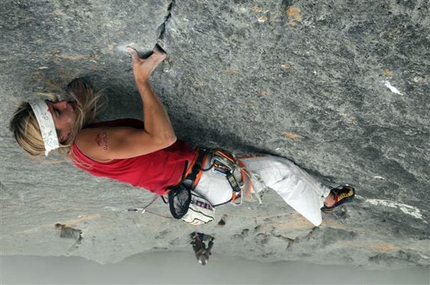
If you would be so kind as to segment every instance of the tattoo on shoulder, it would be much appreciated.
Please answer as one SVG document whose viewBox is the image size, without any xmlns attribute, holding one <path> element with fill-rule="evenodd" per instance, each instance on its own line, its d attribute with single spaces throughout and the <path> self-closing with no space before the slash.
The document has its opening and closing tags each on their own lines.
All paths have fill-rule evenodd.
<svg viewBox="0 0 430 285">
<path fill-rule="evenodd" d="M 105 151 L 109 149 L 108 141 L 108 137 L 106 132 L 102 132 L 102 133 L 97 134 L 96 138 L 96 142 L 99 147 L 103 148 Z"/>
</svg>

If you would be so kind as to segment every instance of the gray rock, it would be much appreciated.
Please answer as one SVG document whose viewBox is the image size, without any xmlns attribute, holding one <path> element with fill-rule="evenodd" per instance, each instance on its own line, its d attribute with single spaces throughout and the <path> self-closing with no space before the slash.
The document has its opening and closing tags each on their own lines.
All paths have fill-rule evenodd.
<svg viewBox="0 0 430 285">
<path fill-rule="evenodd" d="M 131 76 L 130 57 L 123 51 L 126 44 L 133 43 L 142 51 L 150 51 L 157 42 L 167 51 L 168 58 L 153 76 L 152 83 L 167 107 L 178 136 L 194 144 L 219 145 L 236 152 L 263 151 L 288 157 L 329 185 L 349 183 L 356 187 L 357 199 L 326 218 L 320 227 L 314 228 L 273 193 L 266 193 L 263 205 L 227 206 L 219 208 L 216 222 L 197 229 L 217 237 L 215 252 L 264 261 L 299 260 L 325 264 L 347 264 L 371 268 L 401 268 L 430 265 L 429 220 L 429 188 L 430 120 L 429 115 L 430 15 L 427 1 L 264 1 L 94 1 L 20 1 L 7 0 L 2 2 L 0 21 L 1 34 L 0 89 L 3 101 L 1 105 L 0 148 L 2 163 L 0 170 L 2 255 L 82 256 L 102 263 L 117 262 L 136 253 L 152 251 L 189 250 L 188 237 L 196 228 L 175 220 L 149 213 L 127 212 L 129 207 L 142 207 L 151 201 L 152 195 L 145 191 L 111 181 L 94 178 L 56 157 L 47 161 L 29 158 L 17 145 L 6 125 L 19 102 L 33 97 L 32 91 L 39 91 L 51 84 L 65 84 L 77 76 L 85 76 L 97 90 L 102 90 L 109 97 L 109 107 L 103 119 L 141 116 L 140 100 Z M 82 242 L 61 238 L 55 226 L 57 222 L 82 231 Z M 167 217 L 169 209 L 159 200 L 147 210 Z"/>
</svg>

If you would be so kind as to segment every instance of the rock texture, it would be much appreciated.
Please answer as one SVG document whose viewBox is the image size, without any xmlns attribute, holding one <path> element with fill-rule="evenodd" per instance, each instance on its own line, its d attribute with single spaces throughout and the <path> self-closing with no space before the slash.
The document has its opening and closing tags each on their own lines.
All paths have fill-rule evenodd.
<svg viewBox="0 0 430 285">
<path fill-rule="evenodd" d="M 77 255 L 102 263 L 117 262 L 133 254 L 150 251 L 189 250 L 188 234 L 196 229 L 216 236 L 215 252 L 261 260 L 298 260 L 326 264 L 348 264 L 370 268 L 401 268 L 430 265 L 429 204 L 430 120 L 429 116 L 430 14 L 428 1 L 416 0 L 346 1 L 317 0 L 197 1 L 118 1 L 3 0 L 0 13 L 1 43 L 0 79 L 1 151 L 0 183 L 1 199 L 1 255 Z M 219 208 L 216 222 L 197 229 L 175 220 L 148 213 L 127 212 L 128 207 L 143 207 L 152 200 L 152 194 L 114 182 L 91 177 L 56 157 L 47 161 L 29 158 L 17 145 L 8 129 L 7 122 L 20 101 L 34 97 L 32 92 L 42 90 L 51 84 L 65 84 L 77 76 L 85 76 L 97 90 L 103 90 L 109 99 L 109 107 L 103 118 L 141 117 L 141 108 L 131 75 L 130 58 L 124 51 L 124 45 L 134 43 L 142 51 L 150 51 L 157 42 L 167 51 L 168 58 L 152 77 L 154 87 L 165 103 L 179 137 L 195 144 L 219 145 L 236 152 L 263 151 L 287 157 L 331 185 L 349 183 L 356 186 L 357 200 L 327 217 L 320 227 L 315 228 L 269 191 L 262 205 L 227 206 Z M 57 223 L 82 232 L 82 239 L 61 238 Z M 159 199 L 147 210 L 168 216 L 168 208 Z M 217 224 L 222 218 L 226 225 Z"/>
</svg>

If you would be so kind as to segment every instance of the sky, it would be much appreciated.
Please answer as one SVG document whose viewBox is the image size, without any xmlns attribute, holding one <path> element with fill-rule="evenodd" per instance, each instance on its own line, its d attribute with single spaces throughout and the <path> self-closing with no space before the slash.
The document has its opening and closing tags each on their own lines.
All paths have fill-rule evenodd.
<svg viewBox="0 0 430 285">
<path fill-rule="evenodd" d="M 357 268 L 314 265 L 296 262 L 286 262 L 266 263 L 251 261 L 235 257 L 219 256 L 214 251 L 206 267 L 198 264 L 190 247 L 190 252 L 164 252 L 135 255 L 118 263 L 102 265 L 79 257 L 48 257 L 26 256 L 1 256 L 0 284 L 100 284 L 347 284 L 387 284 L 430 285 L 430 268 L 421 268 L 385 271 L 375 270 L 365 270 Z"/>
</svg>

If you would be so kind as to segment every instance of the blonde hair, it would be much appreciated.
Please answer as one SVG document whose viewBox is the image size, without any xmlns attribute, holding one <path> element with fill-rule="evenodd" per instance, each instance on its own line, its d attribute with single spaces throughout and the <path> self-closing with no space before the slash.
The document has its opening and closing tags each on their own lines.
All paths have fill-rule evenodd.
<svg viewBox="0 0 430 285">
<path fill-rule="evenodd" d="M 96 117 L 102 110 L 106 102 L 105 100 L 98 100 L 102 98 L 101 93 L 94 93 L 92 89 L 86 85 L 83 80 L 78 78 L 73 80 L 68 86 L 67 94 L 63 89 L 58 87 L 54 90 L 35 94 L 45 96 L 50 100 L 54 102 L 59 101 L 59 97 L 63 98 L 68 95 L 77 103 L 77 117 L 67 141 L 60 142 L 60 150 L 64 151 L 68 153 L 75 137 L 81 129 L 96 121 Z M 45 153 L 45 149 L 38 123 L 29 102 L 22 102 L 13 115 L 9 127 L 19 145 L 32 156 L 37 156 Z M 83 84 L 84 92 L 78 97 L 73 91 L 73 84 L 79 84 Z"/>
</svg>

